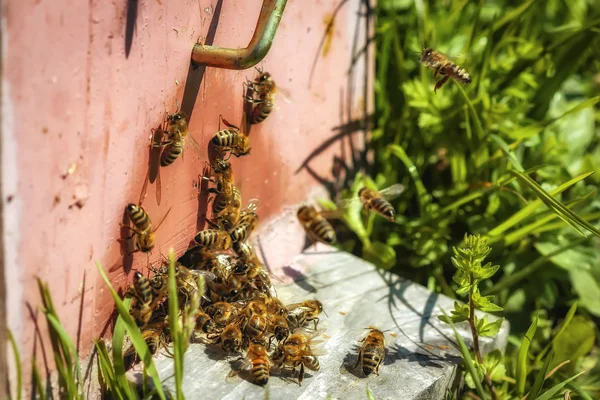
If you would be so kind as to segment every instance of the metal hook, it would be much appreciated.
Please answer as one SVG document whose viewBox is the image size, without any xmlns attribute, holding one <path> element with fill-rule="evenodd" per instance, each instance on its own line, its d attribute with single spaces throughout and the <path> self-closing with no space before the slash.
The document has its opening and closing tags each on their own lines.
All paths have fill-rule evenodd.
<svg viewBox="0 0 600 400">
<path fill-rule="evenodd" d="M 227 69 L 231 69 L 240 70 L 249 68 L 260 62 L 267 54 L 271 46 L 280 21 L 287 2 L 287 0 L 264 0 L 253 36 L 246 48 L 236 49 L 205 45 L 197 43 L 193 49 L 191 59 L 192 64 L 197 65 L 202 65 Z"/>
</svg>

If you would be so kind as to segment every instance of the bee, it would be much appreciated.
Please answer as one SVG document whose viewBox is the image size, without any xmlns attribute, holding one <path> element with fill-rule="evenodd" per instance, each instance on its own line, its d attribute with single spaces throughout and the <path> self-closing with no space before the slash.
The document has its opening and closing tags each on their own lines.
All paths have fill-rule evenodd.
<svg viewBox="0 0 600 400">
<path fill-rule="evenodd" d="M 277 90 L 276 85 L 269 72 L 264 72 L 257 68 L 259 74 L 254 81 L 247 81 L 245 84 L 247 88 L 245 98 L 246 101 L 251 107 L 248 117 L 248 122 L 251 124 L 258 124 L 266 119 L 274 108 L 275 100 L 275 94 Z M 256 93 L 257 98 L 254 97 Z"/>
<path fill-rule="evenodd" d="M 231 246 L 231 239 L 228 232 L 222 230 L 216 229 L 208 229 L 199 232 L 195 235 L 194 240 L 197 244 L 207 250 L 228 250 Z"/>
<path fill-rule="evenodd" d="M 304 229 L 307 235 L 316 246 L 316 242 L 320 242 L 328 244 L 333 244 L 336 239 L 335 231 L 325 217 L 312 206 L 301 206 L 297 212 L 297 218 Z"/>
<path fill-rule="evenodd" d="M 135 236 L 136 238 L 136 246 L 137 248 L 134 252 L 140 251 L 145 253 L 149 252 L 153 249 L 155 240 L 155 233 L 166 218 L 171 209 L 170 208 L 154 230 L 148 215 L 141 205 L 131 203 L 127 205 L 126 211 L 134 226 L 124 226 L 134 233 L 129 237 L 125 239 L 129 240 Z"/>
<path fill-rule="evenodd" d="M 134 303 L 131 307 L 131 313 L 139 327 L 140 326 L 145 326 L 151 318 L 153 310 L 151 306 L 152 300 L 153 298 L 152 291 L 149 280 L 144 277 L 140 272 L 136 271 L 133 277 L 133 287 Z"/>
<path fill-rule="evenodd" d="M 447 82 L 450 77 L 457 81 L 466 84 L 471 83 L 472 80 L 468 72 L 466 72 L 463 68 L 452 62 L 443 54 L 431 48 L 425 48 L 421 54 L 420 60 L 421 64 L 434 71 L 434 78 L 436 78 L 438 74 L 442 76 L 435 86 L 434 91 L 435 92 Z"/>
<path fill-rule="evenodd" d="M 249 346 L 244 363 L 241 369 L 245 368 L 249 369 L 254 383 L 262 386 L 267 384 L 270 370 L 273 365 L 271 360 L 267 352 L 267 348 L 261 343 L 253 343 Z"/>
<path fill-rule="evenodd" d="M 195 331 L 204 333 L 205 334 L 213 334 L 218 333 L 220 329 L 217 323 L 206 313 L 198 308 L 195 315 Z"/>
<path fill-rule="evenodd" d="M 237 222 L 230 232 L 230 235 L 232 243 L 242 242 L 247 240 L 251 233 L 256 227 L 258 223 L 258 216 L 255 211 L 257 207 L 258 199 L 251 199 L 247 207 L 242 211 L 238 221 Z"/>
<path fill-rule="evenodd" d="M 226 326 L 236 318 L 238 317 L 239 313 L 239 309 L 234 304 L 226 302 L 218 302 L 206 307 L 206 312 L 212 319 L 215 323 L 222 326 Z"/>
<path fill-rule="evenodd" d="M 228 231 L 233 227 L 240 217 L 242 205 L 242 198 L 239 189 L 234 186 L 231 192 L 218 193 L 213 199 L 212 214 L 212 220 L 207 220 L 207 223 L 214 229 L 220 229 Z"/>
<path fill-rule="evenodd" d="M 224 351 L 231 353 L 236 353 L 240 351 L 242 346 L 243 341 L 243 337 L 242 332 L 240 329 L 238 321 L 234 321 L 226 326 L 220 335 L 219 340 Z"/>
<path fill-rule="evenodd" d="M 244 323 L 243 330 L 247 337 L 254 341 L 262 341 L 269 328 L 268 320 L 264 314 L 253 313 Z"/>
<path fill-rule="evenodd" d="M 224 151 L 230 151 L 230 156 L 234 155 L 238 157 L 249 154 L 251 149 L 249 137 L 239 128 L 231 124 L 220 116 L 220 118 L 227 127 L 227 129 L 219 130 L 210 141 L 210 143 L 220 154 Z M 242 117 L 242 128 L 246 128 L 246 114 L 244 113 Z"/>
<path fill-rule="evenodd" d="M 212 272 L 206 271 L 190 270 L 179 263 L 175 268 L 176 278 L 176 283 L 179 300 L 180 298 L 179 305 L 183 308 L 186 302 L 199 292 L 198 282 L 199 278 L 202 277 L 207 282 L 213 281 L 216 277 Z"/>
<path fill-rule="evenodd" d="M 271 341 L 274 337 L 278 342 L 286 341 L 284 340 L 290 335 L 290 331 L 287 319 L 281 315 L 269 315 L 269 326 L 270 330 L 273 335 L 269 341 L 269 346 L 270 348 Z"/>
<path fill-rule="evenodd" d="M 273 354 L 273 362 L 281 367 L 296 370 L 296 367 L 300 366 L 298 381 L 300 385 L 303 379 L 305 368 L 314 371 L 319 371 L 320 367 L 317 356 L 328 354 L 325 350 L 314 347 L 322 341 L 313 339 L 321 333 L 319 332 L 309 333 L 303 329 L 298 329 L 282 343 L 281 341 Z"/>
<path fill-rule="evenodd" d="M 188 136 L 197 148 L 199 145 L 191 135 L 189 135 L 189 129 L 187 115 L 182 111 L 178 111 L 177 113 L 168 115 L 167 118 L 167 126 L 166 130 L 167 140 L 156 144 L 154 146 L 163 148 L 160 160 L 161 167 L 165 167 L 170 165 L 183 154 L 185 141 Z"/>
<path fill-rule="evenodd" d="M 363 343 L 360 349 L 357 361 L 353 368 L 356 368 L 360 363 L 363 373 L 367 376 L 373 372 L 377 375 L 379 375 L 379 368 L 385 357 L 385 340 L 384 333 L 376 328 L 372 326 L 366 329 L 370 330 L 367 336 L 360 341 Z"/>
<path fill-rule="evenodd" d="M 155 354 L 157 351 L 161 343 L 164 345 L 164 337 L 165 333 L 166 321 L 158 321 L 151 324 L 142 329 L 141 333 L 143 338 L 146 343 L 151 354 Z M 137 354 L 133 345 L 131 345 L 123 354 L 125 361 L 125 365 L 130 365 L 137 356 Z"/>
<path fill-rule="evenodd" d="M 287 318 L 290 328 L 299 328 L 307 322 L 312 321 L 314 322 L 314 326 L 315 330 L 319 321 L 318 315 L 323 311 L 323 306 L 321 302 L 315 299 L 316 300 L 307 300 L 301 303 L 295 303 L 287 306 Z"/>
<path fill-rule="evenodd" d="M 337 207 L 344 207 L 356 201 L 360 201 L 361 202 L 368 221 L 368 214 L 371 209 L 376 213 L 393 222 L 395 221 L 395 210 L 389 201 L 400 195 L 405 189 L 402 184 L 395 184 L 379 191 L 365 187 L 361 188 L 358 193 L 358 198 L 343 200 L 336 203 Z"/>
</svg>

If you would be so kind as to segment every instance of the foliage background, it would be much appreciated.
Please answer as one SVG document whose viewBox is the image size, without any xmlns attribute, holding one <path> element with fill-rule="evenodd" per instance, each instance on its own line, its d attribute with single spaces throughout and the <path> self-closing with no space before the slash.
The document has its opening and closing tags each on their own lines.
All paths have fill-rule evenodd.
<svg viewBox="0 0 600 400">
<path fill-rule="evenodd" d="M 597 231 L 600 208 L 598 192 L 600 161 L 600 111 L 597 105 L 600 93 L 600 4 L 593 0 L 510 1 L 422 0 L 378 0 L 376 11 L 376 96 L 375 127 L 368 147 L 375 157 L 366 174 L 358 174 L 342 197 L 351 199 L 364 184 L 381 189 L 398 182 L 407 188 L 393 203 L 397 211 L 397 225 L 371 214 L 366 224 L 359 204 L 344 209 L 343 224 L 337 224 L 341 246 L 383 267 L 452 297 L 456 297 L 451 261 L 452 246 L 459 245 L 466 232 L 485 236 L 494 250 L 488 259 L 502 268 L 481 290 L 485 294 L 494 294 L 511 324 L 511 338 L 506 360 L 509 379 L 514 372 L 515 351 L 537 312 L 539 319 L 529 358 L 531 370 L 541 368 L 541 358 L 551 347 L 555 353 L 550 368 L 569 358 L 571 362 L 556 375 L 557 382 L 583 369 L 589 371 L 569 386 L 585 399 L 600 397 L 599 329 L 600 315 L 600 263 Z M 431 47 L 448 55 L 472 74 L 473 83 L 463 86 L 451 81 L 434 95 L 433 72 L 418 64 L 422 47 Z M 561 325 L 569 308 L 576 302 L 577 313 L 567 326 Z M 561 205 L 575 213 L 567 215 Z"/>
</svg>

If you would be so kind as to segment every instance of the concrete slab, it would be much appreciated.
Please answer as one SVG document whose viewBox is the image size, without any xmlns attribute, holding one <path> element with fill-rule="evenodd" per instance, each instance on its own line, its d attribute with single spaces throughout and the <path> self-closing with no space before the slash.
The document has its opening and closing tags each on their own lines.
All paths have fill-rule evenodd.
<svg viewBox="0 0 600 400">
<path fill-rule="evenodd" d="M 298 256 L 283 271 L 295 281 L 289 285 L 276 284 L 280 299 L 286 304 L 316 297 L 321 301 L 328 316 L 323 316 L 318 328 L 326 328 L 326 342 L 320 346 L 329 353 L 319 358 L 321 369 L 306 376 L 301 387 L 284 377 L 272 377 L 264 389 L 238 377 L 229 378 L 233 357 L 228 359 L 220 349 L 197 344 L 192 344 L 185 357 L 184 389 L 187 399 L 366 399 L 366 387 L 370 388 L 376 399 L 442 399 L 454 380 L 457 365 L 462 361 L 455 347 L 451 328 L 437 320 L 442 308 L 448 313 L 453 307 L 453 300 L 392 274 L 378 270 L 372 265 L 356 257 L 324 245 L 319 245 L 316 250 L 311 249 Z M 357 359 L 359 340 L 368 332 L 364 329 L 371 325 L 386 330 L 387 354 L 379 376 L 372 375 L 365 379 L 359 368 L 351 370 Z M 171 359 L 159 354 L 155 358 L 157 368 L 167 387 L 173 389 L 173 367 Z M 497 339 L 482 338 L 481 345 L 484 352 L 505 347 L 509 330 L 506 321 Z M 469 346 L 470 332 L 467 324 L 460 324 L 458 330 Z M 130 379 L 140 382 L 141 374 L 133 369 L 129 374 Z"/>
</svg>

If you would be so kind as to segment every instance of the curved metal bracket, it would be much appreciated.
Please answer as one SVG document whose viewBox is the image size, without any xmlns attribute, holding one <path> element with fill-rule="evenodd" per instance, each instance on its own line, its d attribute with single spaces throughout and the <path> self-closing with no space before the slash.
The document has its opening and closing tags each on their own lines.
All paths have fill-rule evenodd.
<svg viewBox="0 0 600 400">
<path fill-rule="evenodd" d="M 198 44 L 195 45 L 191 57 L 192 64 L 197 65 L 202 65 L 227 69 L 233 69 L 240 70 L 250 68 L 259 63 L 267 54 L 271 46 L 280 21 L 287 2 L 287 0 L 264 0 L 253 36 L 246 48 L 236 49 L 227 48 Z"/>
</svg>

